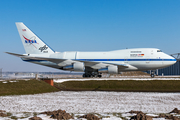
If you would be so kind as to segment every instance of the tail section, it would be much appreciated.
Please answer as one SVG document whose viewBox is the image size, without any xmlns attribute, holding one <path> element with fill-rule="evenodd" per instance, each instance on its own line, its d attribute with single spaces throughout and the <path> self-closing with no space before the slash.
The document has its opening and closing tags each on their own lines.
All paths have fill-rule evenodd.
<svg viewBox="0 0 180 120">
<path fill-rule="evenodd" d="M 17 22 L 16 25 L 21 39 L 25 50 L 27 54 L 51 54 L 55 52 L 39 38 L 27 27 L 21 22 Z"/>
</svg>

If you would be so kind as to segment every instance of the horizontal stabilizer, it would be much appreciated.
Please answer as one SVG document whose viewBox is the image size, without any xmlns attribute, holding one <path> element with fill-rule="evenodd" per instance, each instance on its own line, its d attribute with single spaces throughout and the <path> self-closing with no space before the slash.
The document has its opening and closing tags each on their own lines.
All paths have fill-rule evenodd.
<svg viewBox="0 0 180 120">
<path fill-rule="evenodd" d="M 4 53 L 6 53 L 14 56 L 21 57 L 27 56 L 25 55 L 19 54 L 7 52 Z"/>
</svg>

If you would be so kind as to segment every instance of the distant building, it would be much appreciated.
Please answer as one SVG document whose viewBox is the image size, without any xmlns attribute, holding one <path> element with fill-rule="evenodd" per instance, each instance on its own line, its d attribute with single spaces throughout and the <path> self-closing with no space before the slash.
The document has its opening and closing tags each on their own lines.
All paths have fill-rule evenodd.
<svg viewBox="0 0 180 120">
<path fill-rule="evenodd" d="M 178 60 L 175 64 L 166 68 L 160 69 L 158 71 L 158 75 L 180 75 L 180 60 Z"/>
<path fill-rule="evenodd" d="M 170 55 L 173 56 L 175 59 L 176 57 L 177 62 L 173 65 L 162 69 L 157 69 L 159 70 L 155 72 L 159 74 L 157 75 L 180 75 L 180 53 L 177 53 L 175 54 Z"/>
</svg>

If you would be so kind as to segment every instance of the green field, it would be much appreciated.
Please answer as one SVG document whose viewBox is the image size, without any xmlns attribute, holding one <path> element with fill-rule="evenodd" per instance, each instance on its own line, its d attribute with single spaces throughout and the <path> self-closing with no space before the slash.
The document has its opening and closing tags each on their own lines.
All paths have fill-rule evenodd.
<svg viewBox="0 0 180 120">
<path fill-rule="evenodd" d="M 26 80 L 28 81 L 22 80 L 14 80 L 17 82 L 13 82 L 7 81 L 7 83 L 3 83 L 1 80 L 0 85 L 0 96 L 7 95 L 18 95 L 33 94 L 43 93 L 52 92 L 59 91 L 58 89 L 48 84 L 43 81 L 33 80 Z M 11 81 L 13 81 L 12 79 Z"/>
<path fill-rule="evenodd" d="M 55 83 L 55 86 L 60 88 L 61 90 L 68 91 L 113 91 L 132 92 L 180 92 L 180 81 L 176 80 L 159 80 L 145 81 L 125 80 L 99 80 L 101 81 L 95 80 L 90 80 L 88 81 L 69 81 L 61 83 Z M 14 80 L 17 82 L 12 82 L 13 80 L 9 81 L 6 82 L 8 83 L 2 83 L 4 82 L 0 81 L 0 96 L 9 95 L 17 95 L 36 94 L 40 93 L 55 92 L 60 90 L 48 84 L 43 81 L 33 80 Z"/>
<path fill-rule="evenodd" d="M 176 80 L 160 80 L 144 81 L 126 80 L 107 80 L 101 81 L 95 80 L 92 80 L 88 81 L 69 81 L 61 83 L 55 84 L 60 87 L 64 90 L 73 91 L 118 91 L 135 92 L 180 92 L 180 81 Z"/>
</svg>

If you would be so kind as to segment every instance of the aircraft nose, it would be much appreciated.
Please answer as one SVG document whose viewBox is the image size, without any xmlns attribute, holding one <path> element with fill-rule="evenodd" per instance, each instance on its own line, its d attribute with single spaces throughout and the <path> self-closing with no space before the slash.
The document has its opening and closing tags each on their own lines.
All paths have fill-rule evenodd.
<svg viewBox="0 0 180 120">
<path fill-rule="evenodd" d="M 177 61 L 174 57 L 170 56 L 169 55 L 170 62 L 171 60 L 171 65 L 175 64 Z"/>
</svg>

